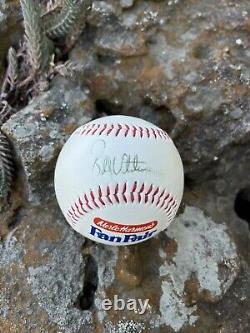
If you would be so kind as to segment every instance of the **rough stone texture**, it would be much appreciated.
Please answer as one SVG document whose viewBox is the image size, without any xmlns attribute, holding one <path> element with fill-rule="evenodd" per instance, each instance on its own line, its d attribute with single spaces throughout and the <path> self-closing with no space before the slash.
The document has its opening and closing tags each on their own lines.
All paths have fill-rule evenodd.
<svg viewBox="0 0 250 333">
<path fill-rule="evenodd" d="M 222 224 L 216 224 L 209 218 L 205 217 L 202 211 L 194 207 L 186 207 L 185 211 L 167 230 L 167 235 L 176 242 L 177 249 L 172 260 L 170 262 L 168 253 L 160 253 L 165 262 L 160 268 L 160 274 L 163 278 L 162 285 L 162 289 L 163 293 L 160 302 L 160 310 L 165 322 L 177 331 L 186 323 L 192 324 L 199 318 L 193 315 L 197 309 L 197 305 L 187 307 L 182 298 L 187 299 L 188 303 L 196 303 L 199 299 L 203 299 L 208 302 L 216 302 L 220 300 L 233 283 L 239 271 L 239 258 L 238 258 L 235 245 L 230 239 L 226 232 L 226 226 Z"/>
<path fill-rule="evenodd" d="M 16 15 L 16 17 L 22 18 L 21 10 L 20 5 L 20 4 L 19 0 L 0 0 L 0 8 L 4 11 L 5 11 L 7 15 Z"/>
<path fill-rule="evenodd" d="M 61 78 L 55 81 L 51 89 L 43 94 L 32 102 L 25 108 L 11 117 L 9 121 L 5 123 L 2 129 L 10 139 L 14 146 L 24 172 L 25 183 L 27 190 L 27 195 L 28 201 L 37 204 L 41 201 L 45 201 L 54 194 L 53 185 L 53 179 L 55 163 L 58 155 L 63 145 L 71 133 L 79 126 L 92 119 L 94 112 L 91 102 L 85 92 L 77 85 Z"/>
<path fill-rule="evenodd" d="M 61 243 L 50 252 L 48 259 L 48 264 L 36 267 L 29 267 L 29 276 L 28 280 L 31 285 L 33 295 L 37 297 L 39 305 L 40 305 L 45 309 L 48 314 L 50 321 L 58 324 L 59 326 L 74 332 L 78 330 L 87 323 L 91 323 L 91 313 L 85 313 L 84 317 L 81 311 L 75 308 L 75 302 L 83 287 L 84 277 L 84 263 L 81 254 L 81 249 L 83 242 L 83 238 L 79 237 L 72 231 L 68 231 Z M 42 250 L 47 250 L 45 244 L 41 244 L 43 248 Z"/>
<path fill-rule="evenodd" d="M 184 291 L 185 282 L 193 274 L 197 275 L 196 277 L 199 287 L 197 291 L 200 295 L 197 297 L 202 297 L 202 292 L 207 291 L 206 299 L 212 302 L 219 301 L 232 284 L 239 269 L 239 264 L 235 245 L 231 242 L 229 237 L 226 232 L 226 226 L 222 224 L 216 224 L 209 218 L 205 217 L 202 211 L 194 207 L 186 207 L 185 211 L 180 217 L 176 219 L 176 223 L 169 227 L 167 231 L 167 235 L 176 242 L 177 246 L 176 254 L 172 264 L 167 263 L 160 268 L 160 272 L 161 276 L 171 275 L 174 286 L 178 291 Z"/>
<path fill-rule="evenodd" d="M 137 1 L 133 7 L 123 11 L 116 1 L 94 1 L 92 13 L 89 17 L 90 26 L 85 36 L 72 53 L 72 58 L 85 63 L 92 59 L 85 77 L 83 81 L 88 84 L 93 97 L 112 114 L 117 113 L 137 115 L 152 121 L 167 129 L 175 139 L 184 161 L 186 173 L 195 180 L 198 175 L 213 175 L 215 162 L 224 156 L 225 151 L 245 142 L 249 143 L 250 131 L 249 106 L 250 102 L 249 95 L 249 14 L 250 8 L 249 1 L 210 1 L 197 0 L 193 1 Z"/>
<path fill-rule="evenodd" d="M 11 1 L 0 0 L 0 33 L 1 37 L 0 58 L 0 87 L 4 74 L 5 68 L 4 63 L 9 47 L 17 44 L 20 38 L 21 34 L 20 27 L 20 22 L 17 20 L 20 20 L 20 14 L 19 1 Z"/>
<path fill-rule="evenodd" d="M 103 326 L 114 332 L 127 332 L 129 324 L 134 327 L 134 332 L 142 332 L 146 330 L 155 330 L 170 327 L 176 332 L 186 326 L 194 326 L 199 319 L 198 302 L 215 303 L 222 299 L 231 286 L 239 272 L 239 259 L 235 245 L 228 235 L 226 225 L 213 222 L 211 218 L 205 216 L 201 210 L 194 207 L 186 207 L 184 213 L 180 215 L 164 234 L 145 245 L 137 246 L 137 251 L 143 254 L 137 258 L 137 265 L 141 271 L 147 264 L 147 259 L 152 267 L 147 272 L 148 276 L 144 275 L 138 286 L 131 288 L 132 274 L 129 283 L 130 288 L 126 289 L 121 281 L 122 275 L 127 274 L 124 253 L 122 249 L 110 248 L 95 246 L 90 251 L 95 260 L 99 265 L 99 282 L 95 302 L 100 331 Z M 104 312 L 101 307 L 101 301 L 106 298 L 113 299 L 115 294 L 126 300 L 133 297 L 144 299 L 149 298 L 149 306 L 145 314 L 140 315 L 126 311 L 116 312 L 112 311 Z M 124 261 L 120 266 L 119 260 Z M 161 292 L 157 289 L 159 285 Z M 154 260 L 155 264 L 149 260 Z"/>
<path fill-rule="evenodd" d="M 89 23 L 78 43 L 71 53 L 70 58 L 81 63 L 83 68 L 76 77 L 78 94 L 76 99 L 88 97 L 80 96 L 80 90 L 88 87 L 91 97 L 88 101 L 96 105 L 99 117 L 104 114 L 128 114 L 141 117 L 154 123 L 167 130 L 174 139 L 183 159 L 187 176 L 191 179 L 197 181 L 216 175 L 223 175 L 223 170 L 218 165 L 230 160 L 233 153 L 237 154 L 239 145 L 249 145 L 250 134 L 249 55 L 249 16 L 250 6 L 248 1 L 241 1 L 233 4 L 229 1 L 218 2 L 214 0 L 208 2 L 203 0 L 188 1 L 137 1 L 129 8 L 124 8 L 121 2 L 110 1 L 93 1 L 92 11 L 87 19 Z M 22 115 L 26 116 L 25 112 L 33 112 L 32 107 L 47 107 L 50 95 L 54 104 L 59 108 L 63 102 L 62 89 L 69 90 L 68 106 L 70 115 L 75 111 L 75 86 L 65 82 L 54 85 L 51 92 L 45 94 L 9 122 L 8 131 L 18 152 L 21 144 L 15 138 L 15 120 L 22 121 Z M 28 196 L 30 200 L 39 202 L 40 187 L 34 188 L 34 181 L 29 174 L 33 168 L 25 167 L 30 188 Z M 55 155 L 48 142 L 40 153 L 44 164 L 51 164 L 50 154 Z M 86 121 L 77 112 L 74 118 L 79 118 L 79 123 Z M 33 117 L 25 119 L 25 123 L 34 121 Z"/>
<path fill-rule="evenodd" d="M 202 315 L 199 303 L 216 302 L 228 291 L 239 271 L 239 260 L 235 246 L 223 224 L 217 224 L 203 214 L 199 208 L 187 207 L 185 211 L 171 226 L 167 232 L 152 240 L 137 247 L 137 251 L 142 255 L 136 265 L 144 271 L 143 278 L 139 285 L 131 288 L 131 278 L 128 284 L 120 282 L 127 273 L 123 249 L 89 243 L 85 247 L 83 238 L 70 229 L 53 202 L 46 207 L 23 209 L 19 223 L 9 234 L 0 247 L 1 290 L 0 295 L 0 323 L 11 332 L 30 331 L 39 332 L 38 327 L 43 332 L 56 332 L 57 326 L 62 332 L 79 333 L 84 327 L 85 332 L 111 332 L 115 333 L 155 331 L 165 328 L 166 332 L 179 331 L 183 328 L 199 324 Z M 133 297 L 150 300 L 148 309 L 144 315 L 125 310 L 118 313 L 113 311 L 104 312 L 100 304 L 105 297 L 112 299 L 115 294 L 125 299 Z M 82 310 L 80 299 L 84 297 L 87 275 L 87 256 L 91 257 L 98 267 L 97 277 L 98 286 L 93 299 L 93 304 L 89 310 Z M 20 315 L 20 321 L 16 320 Z"/>
<path fill-rule="evenodd" d="M 137 333 L 141 332 L 158 333 L 209 333 L 249 333 L 250 313 L 250 237 L 248 223 L 238 218 L 234 210 L 235 197 L 240 190 L 249 187 L 250 140 L 249 85 L 250 81 L 249 56 L 250 4 L 248 0 L 237 1 L 193 0 L 159 1 L 135 1 L 95 0 L 86 28 L 76 47 L 71 51 L 70 58 L 83 64 L 83 71 L 77 75 L 75 83 L 62 79 L 55 79 L 50 89 L 9 120 L 3 128 L 11 140 L 19 158 L 21 172 L 26 185 L 21 192 L 33 203 L 41 203 L 37 208 L 26 207 L 15 209 L 4 233 L 1 224 L 0 237 L 5 237 L 0 243 L 0 331 L 14 333 L 27 332 L 62 333 Z M 166 232 L 131 250 L 111 248 L 85 241 L 68 228 L 54 202 L 48 204 L 44 202 L 53 195 L 53 173 L 56 157 L 62 145 L 75 127 L 94 117 L 109 114 L 126 114 L 138 116 L 157 124 L 168 131 L 176 142 L 182 156 L 187 177 L 184 202 L 188 206 Z M 106 297 L 112 299 L 115 293 L 124 298 L 150 298 L 150 306 L 143 316 L 130 312 L 101 311 L 101 301 Z M 240 210 L 238 216 L 246 216 Z"/>
<path fill-rule="evenodd" d="M 22 212 L 22 221 L 16 228 L 11 231 L 0 247 L 0 316 L 1 332 L 36 332 L 53 333 L 61 331 L 65 332 L 80 333 L 84 327 L 85 332 L 92 332 L 92 316 L 90 311 L 82 311 L 77 306 L 77 298 L 82 291 L 85 278 L 84 273 L 85 261 L 81 253 L 81 248 L 85 240 L 68 227 L 55 205 L 48 205 L 42 209 L 29 209 Z"/>
</svg>

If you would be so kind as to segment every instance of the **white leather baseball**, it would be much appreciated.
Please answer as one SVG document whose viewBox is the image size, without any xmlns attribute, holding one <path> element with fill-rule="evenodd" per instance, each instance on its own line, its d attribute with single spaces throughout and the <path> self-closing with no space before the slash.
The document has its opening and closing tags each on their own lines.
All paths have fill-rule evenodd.
<svg viewBox="0 0 250 333">
<path fill-rule="evenodd" d="M 94 120 L 78 128 L 71 136 L 64 146 L 59 156 L 55 171 L 55 186 L 56 196 L 60 207 L 68 223 L 78 232 L 84 236 L 98 242 L 110 245 L 127 245 L 134 244 L 144 241 L 157 234 L 168 226 L 175 216 L 182 199 L 184 178 L 182 161 L 174 144 L 167 134 L 155 125 L 137 118 L 125 116 L 111 116 Z"/>
</svg>

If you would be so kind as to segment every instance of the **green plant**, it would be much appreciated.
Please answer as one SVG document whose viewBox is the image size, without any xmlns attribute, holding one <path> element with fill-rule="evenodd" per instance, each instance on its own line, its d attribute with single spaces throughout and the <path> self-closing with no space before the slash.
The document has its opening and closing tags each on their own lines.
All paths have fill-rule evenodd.
<svg viewBox="0 0 250 333">
<path fill-rule="evenodd" d="M 54 72 L 59 74 L 64 77 L 73 78 L 77 72 L 81 72 L 84 68 L 84 67 L 81 63 L 70 61 L 66 61 L 65 63 L 59 64 L 54 68 Z"/>
<path fill-rule="evenodd" d="M 59 13 L 52 16 L 51 20 L 45 21 L 45 29 L 48 37 L 52 39 L 63 38 L 65 37 L 75 29 L 76 29 L 77 25 L 81 25 L 83 22 L 83 18 L 85 15 L 88 8 L 91 4 L 91 0 L 64 0 L 62 9 Z"/>
<path fill-rule="evenodd" d="M 10 47 L 8 51 L 7 62 L 8 60 L 8 65 L 4 81 L 2 87 L 2 93 L 6 93 L 7 90 L 12 91 L 14 88 L 16 84 L 18 76 L 18 68 L 17 55 L 15 49 L 12 47 Z"/>
<path fill-rule="evenodd" d="M 29 58 L 29 62 L 34 73 L 44 70 L 48 68 L 49 62 L 49 44 L 43 28 L 41 17 L 41 10 L 40 6 L 36 1 L 32 0 L 20 0 L 24 21 L 25 32 L 25 36 L 27 48 L 27 53 Z"/>
<path fill-rule="evenodd" d="M 14 166 L 13 155 L 11 147 L 9 142 L 6 136 L 0 130 L 0 198 L 7 198 L 9 193 L 10 193 L 12 183 L 14 175 Z"/>
<path fill-rule="evenodd" d="M 56 0 L 54 3 L 48 2 L 43 14 L 41 4 L 36 0 L 20 0 L 22 10 L 25 33 L 24 42 L 17 51 L 12 46 L 9 50 L 7 59 L 8 65 L 0 94 L 0 127 L 9 119 L 11 115 L 27 104 L 30 98 L 44 90 L 49 89 L 49 83 L 56 73 L 58 74 L 72 78 L 77 71 L 82 71 L 83 67 L 79 64 L 70 61 L 63 63 L 60 62 L 60 54 L 66 54 L 70 48 L 65 37 L 69 36 L 75 40 L 79 35 L 84 25 L 84 18 L 92 0 Z M 14 161 L 12 149 L 8 139 L 0 129 L 0 199 L 6 199 L 9 195 L 14 176 Z M 65 38 L 65 43 L 58 45 L 49 39 Z M 53 46 L 57 47 L 57 53 L 52 54 Z"/>
</svg>

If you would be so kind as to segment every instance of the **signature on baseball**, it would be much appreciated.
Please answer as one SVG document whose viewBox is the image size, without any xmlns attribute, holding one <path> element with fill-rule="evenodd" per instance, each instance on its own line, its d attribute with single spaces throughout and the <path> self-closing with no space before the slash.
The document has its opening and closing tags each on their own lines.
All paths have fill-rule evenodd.
<svg viewBox="0 0 250 333">
<path fill-rule="evenodd" d="M 121 156 L 117 157 L 108 155 L 105 154 L 106 144 L 105 140 L 99 140 L 94 143 L 92 148 L 92 152 L 99 156 L 95 157 L 92 168 L 93 172 L 99 175 L 103 175 L 108 174 L 116 176 L 120 174 L 137 173 L 147 172 L 152 171 L 147 167 L 147 163 L 144 160 L 140 159 L 138 154 L 132 155 L 124 152 Z"/>
</svg>

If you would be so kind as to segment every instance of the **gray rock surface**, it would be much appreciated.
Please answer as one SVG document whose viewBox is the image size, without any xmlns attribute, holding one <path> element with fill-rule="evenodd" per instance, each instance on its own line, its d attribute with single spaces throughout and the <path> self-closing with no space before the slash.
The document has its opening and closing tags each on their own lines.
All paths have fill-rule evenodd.
<svg viewBox="0 0 250 333">
<path fill-rule="evenodd" d="M 15 45 L 19 42 L 21 34 L 20 20 L 21 18 L 19 5 L 18 1 L 10 1 L 0 0 L 0 33 L 1 37 L 0 58 L 0 87 L 4 76 L 5 68 L 4 63 L 5 65 L 5 60 L 9 47 Z"/>
<path fill-rule="evenodd" d="M 84 244 L 84 239 L 71 230 L 54 203 L 42 207 L 25 209 L 22 213 L 23 220 L 8 236 L 5 241 L 1 243 L 0 254 L 1 289 L 0 294 L 0 322 L 12 332 L 10 324 L 15 324 L 17 331 L 41 328 L 46 332 L 54 332 L 54 326 L 63 332 L 80 333 L 84 328 L 85 332 L 91 332 L 99 327 L 102 332 L 124 333 L 133 328 L 135 332 L 142 332 L 147 329 L 157 331 L 164 328 L 168 332 L 195 327 L 205 318 L 200 312 L 200 303 L 216 303 L 226 294 L 239 273 L 239 259 L 234 242 L 230 237 L 225 225 L 215 223 L 199 209 L 194 207 L 187 207 L 166 232 L 159 237 L 137 247 L 137 251 L 143 255 L 135 265 L 146 270 L 140 285 L 131 289 L 121 282 L 121 276 L 126 274 L 125 253 L 122 249 L 92 243 Z M 113 299 L 114 295 L 118 295 L 124 299 L 135 297 L 150 300 L 146 312 L 142 315 L 129 311 L 103 311 L 102 302 L 105 298 Z M 94 293 L 89 309 L 82 310 L 83 299 L 88 297 L 91 284 L 96 277 L 98 281 L 97 289 Z M 90 263 L 88 259 L 97 264 L 98 271 L 89 273 Z M 20 283 L 23 287 L 17 293 Z M 10 303 L 9 298 L 16 300 Z M 21 320 L 16 322 L 19 315 Z"/>
<path fill-rule="evenodd" d="M 8 223 L 0 241 L 0 331 L 14 333 L 26 332 L 43 333 L 137 333 L 142 332 L 163 333 L 249 333 L 250 313 L 250 237 L 248 224 L 237 216 L 234 209 L 235 199 L 241 189 L 249 187 L 250 181 L 250 101 L 249 86 L 250 82 L 249 59 L 250 4 L 248 0 L 236 1 L 195 0 L 157 1 L 135 1 L 95 0 L 85 30 L 69 57 L 83 65 L 73 81 L 56 77 L 47 92 L 43 93 L 5 123 L 3 129 L 11 141 L 18 157 L 21 183 L 19 196 L 38 206 L 33 208 L 28 204 L 14 209 L 10 215 L 12 222 Z M 186 206 L 166 232 L 130 250 L 105 247 L 85 240 L 70 230 L 54 201 L 47 201 L 53 197 L 53 176 L 56 158 L 64 142 L 75 128 L 93 118 L 109 114 L 127 114 L 141 117 L 162 127 L 174 138 L 183 159 L 187 179 L 183 202 Z M 151 299 L 145 315 L 126 311 L 103 311 L 100 304 L 104 298 L 112 298 L 116 294 L 125 299 L 134 298 Z M 4 42 L 0 49 L 0 60 L 4 59 L 10 40 L 12 25 L 6 27 L 0 23 L 0 29 Z M 0 1 L 0 12 L 7 14 L 1 6 L 5 1 Z"/>
<path fill-rule="evenodd" d="M 43 172 L 50 173 L 53 168 L 57 154 L 67 136 L 62 134 L 59 129 L 57 116 L 51 120 L 43 121 L 44 127 L 38 118 L 40 113 L 33 110 L 53 107 L 60 109 L 65 102 L 70 109 L 62 111 L 65 115 L 64 124 L 74 118 L 79 120 L 75 124 L 81 124 L 93 117 L 95 104 L 98 116 L 109 114 L 127 114 L 141 117 L 158 125 L 169 132 L 174 139 L 182 157 L 188 178 L 197 181 L 216 175 L 223 175 L 223 168 L 218 166 L 231 158 L 231 154 L 237 154 L 239 144 L 249 145 L 250 133 L 250 106 L 248 62 L 249 40 L 246 33 L 249 29 L 249 2 L 245 0 L 232 6 L 229 1 L 222 2 L 197 0 L 190 2 L 176 1 L 138 1 L 130 8 L 123 9 L 121 2 L 109 1 L 94 1 L 92 11 L 88 17 L 89 25 L 69 57 L 82 65 L 82 69 L 76 76 L 77 85 L 65 80 L 54 84 L 51 91 L 45 93 L 9 121 L 3 128 L 13 142 L 16 150 L 21 159 L 27 179 L 28 199 L 34 203 L 50 196 L 51 188 L 47 189 L 48 195 L 44 195 L 41 184 L 44 180 Z M 37 129 L 30 147 L 23 144 L 16 126 L 17 122 L 25 123 L 28 130 L 34 131 L 37 122 Z M 45 139 L 38 137 L 47 135 L 43 129 L 49 124 L 52 133 Z M 34 174 L 34 167 L 39 155 L 38 169 L 39 177 Z M 92 109 L 90 117 L 82 116 L 86 109 Z M 81 99 L 92 106 L 80 107 Z M 84 93 L 87 86 L 90 93 L 91 98 Z M 63 90 L 70 90 L 64 97 Z M 52 126 L 54 120 L 58 123 Z"/>
<path fill-rule="evenodd" d="M 65 332 L 80 333 L 84 326 L 84 332 L 93 332 L 91 311 L 78 309 L 77 299 L 82 292 L 85 279 L 85 259 L 80 252 L 85 240 L 68 227 L 55 205 L 50 204 L 39 209 L 30 209 L 23 211 L 22 223 L 10 232 L 7 238 L 0 245 L 0 281 L 1 285 L 0 296 L 0 323 L 2 332 L 46 332 L 53 333 L 61 331 Z"/>
<path fill-rule="evenodd" d="M 182 299 L 189 298 L 189 303 L 195 303 L 200 299 L 204 299 L 208 302 L 216 302 L 220 300 L 231 286 L 239 272 L 239 257 L 238 257 L 235 244 L 231 241 L 226 231 L 226 225 L 214 223 L 211 218 L 205 217 L 202 211 L 194 207 L 187 206 L 183 214 L 176 219 L 175 223 L 170 226 L 166 232 L 167 235 L 177 243 L 177 251 L 170 263 L 167 254 L 161 251 L 160 254 L 165 261 L 160 268 L 160 276 L 162 276 L 162 296 L 160 302 L 160 312 L 166 324 L 172 327 L 175 331 L 179 331 L 185 323 L 192 325 L 200 318 L 195 314 L 197 309 L 197 305 L 189 306 Z M 189 283 L 191 284 L 194 294 L 189 295 Z"/>
<path fill-rule="evenodd" d="M 76 235 L 73 231 L 65 228 L 65 234 L 60 244 L 51 249 L 47 263 L 44 265 L 36 267 L 29 267 L 28 272 L 29 273 L 28 282 L 30 283 L 33 295 L 38 299 L 39 306 L 40 304 L 48 314 L 50 321 L 55 323 L 66 330 L 76 332 L 80 330 L 85 325 L 90 326 L 92 321 L 92 316 L 90 311 L 84 313 L 75 307 L 76 300 L 83 288 L 84 278 L 84 268 L 85 264 L 81 252 L 81 248 L 84 242 L 83 238 Z M 45 243 L 42 250 L 47 250 Z"/>
<path fill-rule="evenodd" d="M 110 114 L 119 113 L 135 115 L 151 120 L 170 132 L 174 138 L 182 156 L 188 176 L 195 180 L 197 176 L 209 176 L 209 172 L 204 173 L 204 170 L 210 170 L 210 176 L 215 171 L 214 162 L 223 157 L 226 151 L 243 142 L 249 142 L 250 121 L 249 116 L 249 39 L 247 35 L 249 31 L 249 18 L 250 6 L 248 1 L 241 1 L 234 4 L 229 1 L 220 2 L 216 1 L 194 0 L 196 1 L 137 1 L 134 7 L 122 11 L 116 1 L 94 1 L 92 13 L 89 18 L 90 27 L 87 40 L 82 39 L 72 53 L 72 59 L 85 63 L 87 60 L 82 51 L 94 60 L 83 81 L 88 85 L 94 99 L 100 102 L 102 106 L 108 110 Z M 172 120 L 169 125 L 169 116 Z M 146 108 L 147 112 L 142 111 Z"/>
<path fill-rule="evenodd" d="M 45 201 L 54 195 L 53 182 L 53 178 L 56 159 L 63 145 L 69 136 L 76 128 L 92 119 L 94 113 L 94 109 L 88 96 L 78 85 L 61 78 L 55 80 L 51 89 L 40 96 L 33 101 L 25 108 L 13 116 L 3 125 L 2 129 L 12 142 L 21 165 L 24 171 L 23 175 L 25 186 L 27 190 L 27 200 L 35 204 Z"/>
<path fill-rule="evenodd" d="M 111 247 L 93 246 L 90 252 L 99 266 L 99 282 L 95 300 L 97 316 L 102 325 L 114 332 L 127 332 L 129 325 L 133 326 L 135 332 L 142 332 L 147 329 L 154 331 L 163 328 L 171 327 L 173 331 L 177 332 L 186 327 L 194 327 L 200 318 L 198 302 L 216 303 L 221 300 L 233 283 L 239 273 L 240 262 L 235 245 L 229 235 L 225 224 L 217 224 L 210 217 L 206 217 L 202 211 L 195 207 L 186 207 L 184 213 L 180 215 L 167 231 L 148 245 L 148 249 L 144 246 L 137 246 L 137 252 L 142 251 L 143 255 L 137 259 L 136 265 L 142 268 L 146 266 L 148 261 L 153 260 L 158 263 L 157 268 L 148 280 L 145 275 L 139 287 L 124 290 L 124 284 L 119 283 L 119 267 L 121 266 L 122 274 L 126 274 L 126 267 L 124 263 L 120 265 L 118 261 L 124 258 L 124 251 Z M 126 300 L 133 295 L 144 300 L 149 297 L 149 305 L 145 314 L 135 316 L 126 310 L 119 313 L 112 310 L 108 312 L 102 311 L 102 300 L 106 298 L 112 299 L 115 294 Z M 150 290 L 156 291 L 159 284 L 162 293 L 150 297 Z M 148 256 L 148 252 L 155 252 L 152 254 Z"/>
</svg>

